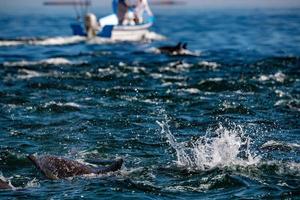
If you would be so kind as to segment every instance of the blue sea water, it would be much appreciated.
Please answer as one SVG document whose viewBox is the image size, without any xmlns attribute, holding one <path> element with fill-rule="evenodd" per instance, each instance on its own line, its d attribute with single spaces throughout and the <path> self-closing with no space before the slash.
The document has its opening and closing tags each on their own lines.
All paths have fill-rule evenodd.
<svg viewBox="0 0 300 200">
<path fill-rule="evenodd" d="M 156 11 L 156 22 L 152 30 L 154 39 L 135 42 L 124 42 L 93 40 L 72 36 L 69 24 L 75 19 L 68 13 L 55 14 L 1 13 L 0 30 L 0 175 L 15 186 L 15 190 L 0 190 L 0 199 L 80 199 L 202 199 L 279 199 L 300 198 L 300 31 L 300 11 L 296 9 L 248 9 L 232 10 L 212 9 L 208 10 L 160 9 Z M 110 174 L 78 177 L 54 181 L 48 180 L 27 160 L 26 155 L 33 153 L 58 155 L 81 161 L 98 158 L 113 159 L 121 156 L 125 161 L 122 171 Z M 172 56 L 158 53 L 152 50 L 166 44 L 174 45 L 180 41 L 188 43 L 188 48 L 200 56 Z"/>
</svg>

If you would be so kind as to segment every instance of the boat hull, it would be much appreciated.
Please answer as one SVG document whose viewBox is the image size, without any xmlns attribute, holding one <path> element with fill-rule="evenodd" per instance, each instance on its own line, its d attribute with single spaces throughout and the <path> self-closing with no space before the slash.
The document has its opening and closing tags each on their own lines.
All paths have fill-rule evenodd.
<svg viewBox="0 0 300 200">
<path fill-rule="evenodd" d="M 149 33 L 148 27 L 149 28 L 150 28 L 152 24 L 143 24 L 145 25 L 131 26 L 114 26 L 114 27 L 112 31 L 111 39 L 116 40 L 131 40 L 135 41 L 136 40 L 140 40 L 144 39 L 147 33 Z"/>
<path fill-rule="evenodd" d="M 104 26 L 97 34 L 98 37 L 107 38 L 114 40 L 129 41 L 135 41 L 144 39 L 147 34 L 148 32 L 149 34 L 149 29 L 152 25 L 152 23 L 148 23 L 146 24 L 131 26 L 123 26 L 115 25 L 117 26 L 110 25 Z M 71 26 L 74 35 L 87 36 L 87 35 L 81 24 L 77 23 L 78 24 L 72 24 Z"/>
</svg>

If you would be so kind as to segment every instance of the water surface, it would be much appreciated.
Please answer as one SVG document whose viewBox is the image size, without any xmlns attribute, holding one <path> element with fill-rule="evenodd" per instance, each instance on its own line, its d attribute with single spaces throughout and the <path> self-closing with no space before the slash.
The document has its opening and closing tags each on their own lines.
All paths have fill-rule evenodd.
<svg viewBox="0 0 300 200">
<path fill-rule="evenodd" d="M 53 199 L 95 198 L 130 199 L 197 199 L 201 198 L 224 199 L 292 198 L 300 196 L 300 125 L 299 121 L 300 111 L 300 14 L 299 10 L 202 10 L 184 12 L 178 17 L 178 11 L 157 10 L 157 21 L 152 31 L 168 38 L 162 41 L 118 42 L 99 39 L 88 41 L 84 38 L 71 36 L 69 25 L 73 18 L 66 14 L 55 15 L 15 14 L 1 14 L 0 32 L 0 173 L 18 189 L 11 191 L 0 191 L 2 198 L 31 198 L 42 199 L 46 197 Z M 25 157 L 31 153 L 59 155 L 78 160 L 93 158 L 113 159 L 121 156 L 126 160 L 123 169 L 119 172 L 107 175 L 78 177 L 66 180 L 48 181 Z M 201 56 L 173 56 L 158 54 L 152 49 L 165 44 L 175 44 L 180 41 L 188 42 L 189 48 Z"/>
</svg>

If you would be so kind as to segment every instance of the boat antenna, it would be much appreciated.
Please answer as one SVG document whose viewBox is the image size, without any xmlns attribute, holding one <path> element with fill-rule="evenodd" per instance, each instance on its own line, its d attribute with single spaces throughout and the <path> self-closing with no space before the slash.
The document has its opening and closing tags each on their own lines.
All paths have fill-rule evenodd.
<svg viewBox="0 0 300 200">
<path fill-rule="evenodd" d="M 81 17 L 80 13 L 77 7 L 77 4 L 73 4 L 73 7 L 75 11 L 76 17 L 77 20 L 80 21 Z"/>
</svg>

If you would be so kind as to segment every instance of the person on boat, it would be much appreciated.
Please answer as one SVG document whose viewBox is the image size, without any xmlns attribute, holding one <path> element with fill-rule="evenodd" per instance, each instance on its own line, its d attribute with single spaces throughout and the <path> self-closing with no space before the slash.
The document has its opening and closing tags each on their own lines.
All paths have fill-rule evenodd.
<svg viewBox="0 0 300 200">
<path fill-rule="evenodd" d="M 126 17 L 129 7 L 130 4 L 129 4 L 128 0 L 119 0 L 118 3 L 117 11 L 117 15 L 119 23 L 120 24 L 122 25 Z"/>
<path fill-rule="evenodd" d="M 149 17 L 153 17 L 153 14 L 150 8 L 147 0 L 138 0 L 137 5 L 136 3 L 135 11 L 136 23 L 140 24 L 144 22 L 144 20 L 143 16 L 145 12 L 146 12 Z"/>
<path fill-rule="evenodd" d="M 98 24 L 97 17 L 96 18 L 95 14 L 91 13 L 87 13 L 85 16 L 84 21 L 85 19 L 85 28 L 87 35 L 88 38 L 91 38 L 96 36 L 101 26 L 99 22 Z"/>
<path fill-rule="evenodd" d="M 117 15 L 118 19 L 120 25 L 132 25 L 139 24 L 144 22 L 144 18 L 143 18 L 145 11 L 149 17 L 153 16 L 153 14 L 150 8 L 147 0 L 113 0 L 113 10 L 116 15 Z"/>
<path fill-rule="evenodd" d="M 137 22 L 136 14 L 135 10 L 139 2 L 139 0 L 126 0 L 124 1 L 127 7 L 127 9 L 125 13 L 122 12 L 122 10 L 118 10 L 120 11 L 118 16 L 120 16 L 121 16 L 121 18 L 119 17 L 120 21 L 119 25 L 120 24 L 125 25 L 135 25 Z M 121 3 L 122 5 L 122 2 Z"/>
</svg>

